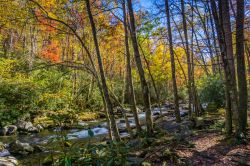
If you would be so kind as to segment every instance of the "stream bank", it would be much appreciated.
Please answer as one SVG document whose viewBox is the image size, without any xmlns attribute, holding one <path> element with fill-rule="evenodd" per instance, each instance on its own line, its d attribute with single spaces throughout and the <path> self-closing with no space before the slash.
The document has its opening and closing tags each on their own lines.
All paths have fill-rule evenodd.
<svg viewBox="0 0 250 166">
<path fill-rule="evenodd" d="M 83 128 L 73 128 L 66 130 L 60 128 L 46 129 L 40 132 L 36 133 L 20 134 L 8 136 L 1 136 L 0 140 L 6 147 L 6 151 L 0 152 L 0 156 L 2 156 L 2 159 L 9 159 L 6 157 L 13 156 L 17 158 L 21 164 L 26 165 L 37 165 L 41 164 L 46 158 L 52 154 L 60 153 L 62 149 L 58 148 L 58 142 L 63 139 L 67 140 L 71 144 L 85 144 L 90 141 L 89 134 L 89 130 L 93 131 L 94 136 L 91 140 L 91 142 L 101 142 L 107 140 L 108 132 L 107 123 L 102 120 L 97 121 L 83 122 L 79 122 L 77 126 L 81 125 Z M 22 143 L 26 143 L 33 147 L 34 151 L 30 152 L 27 159 L 27 155 L 9 153 L 10 151 L 10 144 L 17 140 Z M 169 117 L 170 119 L 174 119 L 173 110 L 163 107 L 159 108 L 154 108 L 152 111 L 154 122 L 161 117 L 160 112 L 162 112 L 163 116 Z M 130 136 L 129 135 L 126 130 L 126 124 L 124 118 L 118 118 L 117 121 L 117 125 L 121 136 L 124 137 Z M 139 115 L 139 119 L 142 126 L 145 124 L 145 112 L 140 112 Z M 128 115 L 129 116 L 128 120 L 132 129 L 135 128 L 134 118 Z M 187 110 L 181 109 L 181 116 L 187 116 Z M 38 162 L 39 164 L 34 164 Z"/>
</svg>

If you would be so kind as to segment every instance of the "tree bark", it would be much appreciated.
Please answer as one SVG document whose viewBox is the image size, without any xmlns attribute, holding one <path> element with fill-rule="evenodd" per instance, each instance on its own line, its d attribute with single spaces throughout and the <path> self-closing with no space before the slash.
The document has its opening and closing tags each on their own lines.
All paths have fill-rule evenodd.
<svg viewBox="0 0 250 166">
<path fill-rule="evenodd" d="M 217 33 L 219 44 L 220 49 L 221 57 L 223 64 L 225 79 L 225 87 L 226 95 L 225 93 L 226 103 L 226 125 L 225 123 L 226 133 L 227 135 L 231 135 L 232 133 L 232 114 L 231 101 L 230 92 L 229 94 L 230 88 L 230 77 L 228 76 L 229 74 L 229 68 L 226 56 L 226 50 L 224 38 L 223 32 L 222 25 L 219 19 L 219 16 L 217 11 L 217 7 L 215 1 L 216 0 L 211 0 L 210 2 L 212 11 L 213 19 L 214 17 L 215 26 Z"/>
<path fill-rule="evenodd" d="M 139 132 L 141 131 L 141 127 L 139 121 L 138 114 L 136 106 L 136 102 L 134 90 L 132 76 L 131 66 L 131 62 L 130 55 L 128 30 L 126 9 L 126 5 L 125 0 L 122 1 L 123 12 L 123 16 L 124 18 L 123 23 L 124 27 L 124 31 L 125 39 L 124 37 L 126 56 L 126 78 L 125 83 L 126 81 L 126 86 L 124 87 L 127 87 L 124 94 L 124 102 L 128 102 L 130 104 L 130 108 L 132 111 L 134 116 L 137 132 Z"/>
<path fill-rule="evenodd" d="M 238 97 L 236 83 L 235 72 L 234 59 L 233 54 L 232 35 L 230 19 L 229 7 L 229 3 L 228 0 L 220 0 L 219 3 L 220 12 L 221 20 L 220 18 L 222 25 L 223 29 L 222 29 L 224 33 L 223 32 L 225 42 L 226 52 L 226 56 L 224 64 L 225 66 L 225 62 L 228 63 L 229 70 L 228 73 L 228 80 L 230 84 L 230 89 L 231 108 L 233 112 L 233 122 L 235 126 L 236 130 L 236 132 L 238 135 L 241 131 L 239 124 L 238 101 Z"/>
<path fill-rule="evenodd" d="M 140 78 L 141 85 L 143 96 L 145 108 L 146 115 L 146 119 L 147 133 L 150 135 L 154 134 L 153 133 L 153 126 L 151 109 L 150 96 L 149 88 L 146 80 L 144 71 L 141 60 L 137 40 L 136 30 L 135 25 L 135 21 L 132 4 L 131 0 L 127 0 L 128 7 L 130 19 L 131 33 L 131 37 L 134 50 L 134 55 L 138 71 Z"/>
<path fill-rule="evenodd" d="M 215 38 L 215 33 L 214 22 L 212 18 L 211 8 L 209 3 L 205 3 L 208 5 L 209 18 L 211 26 L 213 41 L 214 48 L 216 56 L 217 63 L 216 72 L 218 71 L 221 77 L 222 74 L 221 71 L 220 59 L 219 52 L 217 45 L 216 36 Z"/>
<path fill-rule="evenodd" d="M 152 72 L 151 72 L 149 63 L 143 50 L 143 48 L 142 48 L 140 43 L 138 43 L 139 47 L 140 47 L 143 58 L 146 64 L 146 66 L 148 70 L 149 73 L 148 73 L 151 79 L 152 83 L 155 93 L 157 101 L 157 104 L 159 108 L 160 103 L 160 99 L 158 90 L 157 89 L 156 85 Z M 160 111 L 162 115 L 162 111 L 160 109 Z"/>
<path fill-rule="evenodd" d="M 240 127 L 242 131 L 245 131 L 247 126 L 247 118 L 248 92 L 247 88 L 246 69 L 244 51 L 244 0 L 237 0 L 237 6 L 236 25 L 236 47 L 237 67 L 238 84 L 239 96 L 239 119 Z"/>
<path fill-rule="evenodd" d="M 105 74 L 103 68 L 101 53 L 100 54 L 99 46 L 97 38 L 96 29 L 90 6 L 89 0 L 85 0 L 86 4 L 87 11 L 89 19 L 91 25 L 92 33 L 94 41 L 96 52 L 99 68 L 100 75 L 101 79 L 101 84 L 103 91 L 104 97 L 107 105 L 107 109 L 109 113 L 110 117 L 110 122 L 112 131 L 112 135 L 116 141 L 120 141 L 120 138 L 118 130 L 116 123 L 115 116 L 114 117 L 113 106 L 110 97 L 108 89 L 106 82 Z"/>
<path fill-rule="evenodd" d="M 32 70 L 34 61 L 35 51 L 35 33 L 34 35 L 35 31 L 35 27 L 33 26 L 31 26 L 30 29 L 30 44 L 29 55 L 28 59 L 29 65 L 29 70 Z"/>
<path fill-rule="evenodd" d="M 176 79 L 175 64 L 174 53 L 172 37 L 172 32 L 170 20 L 170 16 L 168 0 L 165 0 L 165 4 L 167 20 L 168 37 L 169 41 L 169 46 L 171 61 L 172 80 L 174 95 L 175 112 L 176 122 L 181 122 L 180 112 L 179 107 L 178 88 L 177 89 Z"/>
<path fill-rule="evenodd" d="M 185 11 L 184 0 L 181 0 L 181 9 L 182 19 L 184 34 L 185 42 L 186 52 L 188 67 L 188 88 L 189 104 L 188 103 L 189 114 L 190 118 L 192 115 L 192 110 L 191 106 L 192 100 L 192 84 L 191 67 L 191 63 L 190 54 L 188 38 L 187 32 L 186 17 Z"/>
</svg>

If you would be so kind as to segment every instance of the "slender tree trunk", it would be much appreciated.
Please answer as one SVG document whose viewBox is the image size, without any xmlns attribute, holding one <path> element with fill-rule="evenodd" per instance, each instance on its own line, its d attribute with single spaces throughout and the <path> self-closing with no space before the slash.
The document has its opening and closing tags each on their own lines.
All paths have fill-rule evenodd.
<svg viewBox="0 0 250 166">
<path fill-rule="evenodd" d="M 172 32 L 170 20 L 170 16 L 168 0 L 165 0 L 165 4 L 167 20 L 168 34 L 169 43 L 169 47 L 171 59 L 171 65 L 172 77 L 172 81 L 174 94 L 174 98 L 175 110 L 176 122 L 181 122 L 180 112 L 179 108 L 179 104 L 178 91 L 176 81 L 175 63 L 174 54 L 173 44 L 172 37 Z"/>
<path fill-rule="evenodd" d="M 97 38 L 96 29 L 90 6 L 89 0 L 85 0 L 88 14 L 89 20 L 91 25 L 92 33 L 94 41 L 96 52 L 99 68 L 100 75 L 101 79 L 102 87 L 104 95 L 105 100 L 107 105 L 107 109 L 109 113 L 110 117 L 110 122 L 112 131 L 112 135 L 113 135 L 115 140 L 118 141 L 120 141 L 120 138 L 118 130 L 116 123 L 115 116 L 114 117 L 113 106 L 110 97 L 108 89 L 106 82 L 106 80 L 103 68 L 102 59 L 99 48 L 99 46 Z"/>
<path fill-rule="evenodd" d="M 138 43 L 139 47 L 140 47 L 143 58 L 145 61 L 147 69 L 148 69 L 149 75 L 151 79 L 153 86 L 156 96 L 157 102 L 158 108 L 160 104 L 160 99 L 158 90 L 157 89 L 155 81 L 152 73 L 150 69 L 149 63 L 147 59 L 143 50 L 143 48 L 142 48 L 140 43 Z M 160 109 L 161 113 L 162 115 L 162 112 Z"/>
<path fill-rule="evenodd" d="M 232 133 L 232 115 L 231 100 L 229 90 L 230 92 L 230 87 L 229 78 L 228 73 L 229 75 L 229 69 L 228 64 L 226 58 L 226 52 L 225 41 L 224 40 L 222 26 L 218 16 L 217 7 L 215 1 L 216 0 L 212 0 L 210 1 L 211 5 L 212 13 L 214 20 L 218 38 L 221 55 L 221 57 L 223 64 L 225 79 L 225 87 L 226 95 L 225 93 L 226 101 L 226 122 L 225 126 L 227 135 L 231 135 Z"/>
<path fill-rule="evenodd" d="M 188 67 L 188 88 L 189 104 L 188 103 L 189 114 L 190 118 L 192 115 L 192 109 L 191 105 L 192 101 L 192 85 L 191 68 L 191 63 L 190 54 L 188 38 L 187 32 L 186 17 L 185 11 L 184 0 L 181 0 L 181 9 L 182 19 L 184 34 L 185 42 L 186 52 Z"/>
<path fill-rule="evenodd" d="M 234 59 L 233 54 L 232 35 L 230 19 L 229 7 L 229 3 L 228 0 L 220 0 L 219 3 L 220 13 L 221 19 L 224 35 L 226 51 L 226 56 L 227 56 L 225 60 L 228 63 L 229 67 L 228 76 L 228 80 L 230 84 L 230 94 L 231 104 L 231 108 L 233 112 L 233 122 L 235 126 L 236 130 L 237 135 L 238 134 L 242 131 L 240 131 L 239 121 L 238 102 L 238 97 L 236 83 L 235 72 Z"/>
<path fill-rule="evenodd" d="M 193 38 L 195 33 L 194 29 L 194 25 L 192 24 L 191 25 L 192 34 L 191 41 L 191 69 L 192 83 L 192 87 L 193 103 L 193 109 L 195 110 L 196 116 L 199 116 L 201 112 L 201 107 L 198 96 L 196 89 L 195 81 L 194 66 L 195 68 L 194 61 L 194 53 Z M 192 9 L 191 7 L 192 11 L 192 17 L 191 15 L 192 19 L 191 22 L 193 23 L 194 21 L 194 7 L 193 9 L 194 0 L 191 1 Z M 200 48 L 199 43 L 198 41 L 197 44 L 199 50 Z M 203 57 L 201 49 L 200 52 L 202 57 Z M 204 66 L 205 69 L 208 67 Z M 197 37 L 196 36 L 196 40 L 197 42 Z M 199 12 L 197 8 L 198 14 Z M 213 59 L 212 57 L 211 55 L 211 59 Z M 208 75 L 208 71 L 207 69 L 207 73 Z M 206 29 L 205 26 L 204 28 Z M 210 47 L 210 42 L 209 45 Z M 196 1 L 195 2 L 196 4 Z M 205 65 L 205 62 L 204 63 Z M 213 65 L 213 62 L 212 63 Z"/>
<path fill-rule="evenodd" d="M 204 33 L 206 37 L 207 45 L 209 52 L 211 62 L 212 66 L 212 71 L 214 75 L 215 73 L 215 64 L 213 54 L 211 42 L 209 32 L 208 32 L 206 23 L 205 18 L 207 17 L 202 17 L 199 11 L 197 4 L 197 0 L 195 2 L 196 4 L 195 5 L 198 16 L 201 22 Z M 198 45 L 198 42 L 197 43 Z"/>
<path fill-rule="evenodd" d="M 137 132 L 139 132 L 141 131 L 141 127 L 139 121 L 138 114 L 136 106 L 136 102 L 135 97 L 133 84 L 131 66 L 130 54 L 129 45 L 129 40 L 127 22 L 126 5 L 125 0 L 123 0 L 122 5 L 123 9 L 123 13 L 124 21 L 123 19 L 125 37 L 124 42 L 125 42 L 126 60 L 126 88 L 127 86 L 125 93 L 125 97 L 123 97 L 127 99 L 123 101 L 130 103 L 129 104 L 134 116 Z"/>
<path fill-rule="evenodd" d="M 31 26 L 30 29 L 30 44 L 29 55 L 28 59 L 29 65 L 29 70 L 32 70 L 34 61 L 34 51 L 35 47 L 34 49 L 35 41 L 35 34 L 34 36 L 35 31 L 35 27 L 33 26 Z"/>
<path fill-rule="evenodd" d="M 131 0 L 127 0 L 129 13 L 130 18 L 131 34 L 132 44 L 133 42 L 134 54 L 136 63 L 140 78 L 141 85 L 142 89 L 144 102 L 146 115 L 146 121 L 147 131 L 149 135 L 152 135 L 153 133 L 153 127 L 152 116 L 150 100 L 150 94 L 148 85 L 146 80 L 144 71 L 141 60 L 138 46 L 136 32 L 135 24 L 135 20 L 133 10 L 132 4 Z"/>
<path fill-rule="evenodd" d="M 244 51 L 244 0 L 237 0 L 237 6 L 236 25 L 236 46 L 237 66 L 238 83 L 239 95 L 239 115 L 240 127 L 242 131 L 246 131 L 245 130 L 247 126 L 247 115 L 248 95 L 247 84 L 246 73 L 246 69 Z"/>
<path fill-rule="evenodd" d="M 216 36 L 215 38 L 215 33 L 214 22 L 212 18 L 211 8 L 209 3 L 206 3 L 208 7 L 209 17 L 210 22 L 211 26 L 213 41 L 214 48 L 216 56 L 217 63 L 217 67 L 216 68 L 218 71 L 220 75 L 222 75 L 221 70 L 220 60 L 219 51 L 217 45 Z"/>
<path fill-rule="evenodd" d="M 248 81 L 248 85 L 250 85 L 250 49 L 247 44 L 246 42 L 245 45 L 246 54 L 247 58 L 248 68 L 247 72 L 249 73 L 247 73 Z"/>
<path fill-rule="evenodd" d="M 209 71 L 207 67 L 206 60 L 200 47 L 200 46 L 197 35 L 194 31 L 194 35 L 197 46 L 197 48 L 200 53 L 201 59 L 203 62 L 204 66 L 204 70 L 206 74 L 206 75 L 210 75 Z"/>
<path fill-rule="evenodd" d="M 226 111 L 226 123 L 225 128 L 226 126 L 226 131 L 227 135 L 231 135 L 232 131 L 232 114 L 231 99 L 230 89 L 231 89 L 230 83 L 231 79 L 231 74 L 229 64 L 227 58 L 226 44 L 225 43 L 224 34 L 221 20 L 219 18 L 216 5 L 215 0 L 211 0 L 210 3 L 211 3 L 211 7 L 214 20 L 217 33 L 218 37 L 219 44 L 221 55 L 221 59 L 222 59 L 225 76 L 225 77 L 226 103 L 227 108 Z M 220 10 L 221 12 L 221 9 Z"/>
</svg>

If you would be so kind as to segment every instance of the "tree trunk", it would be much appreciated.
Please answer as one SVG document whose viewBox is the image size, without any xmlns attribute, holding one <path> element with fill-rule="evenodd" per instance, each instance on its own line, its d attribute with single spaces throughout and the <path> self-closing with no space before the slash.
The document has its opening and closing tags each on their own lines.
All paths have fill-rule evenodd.
<svg viewBox="0 0 250 166">
<path fill-rule="evenodd" d="M 239 97 L 239 119 L 240 127 L 242 131 L 245 131 L 247 124 L 247 115 L 248 95 L 247 84 L 246 73 L 246 69 L 244 53 L 245 53 L 244 50 L 244 0 L 237 0 L 237 6 L 236 25 L 236 46 L 237 66 L 238 83 Z"/>
<path fill-rule="evenodd" d="M 233 112 L 233 122 L 235 126 L 236 130 L 237 135 L 238 134 L 241 132 L 239 127 L 238 101 L 238 97 L 236 85 L 235 72 L 234 59 L 233 54 L 232 35 L 230 19 L 229 6 L 228 0 L 220 0 L 219 3 L 220 13 L 221 19 L 220 19 L 222 24 L 225 43 L 226 51 L 226 55 L 225 62 L 223 63 L 228 63 L 229 70 L 228 73 L 228 80 L 230 84 L 230 90 L 231 108 Z"/>
<path fill-rule="evenodd" d="M 160 99 L 158 90 L 157 89 L 156 85 L 152 72 L 151 72 L 149 63 L 147 59 L 143 50 L 143 48 L 142 48 L 140 43 L 138 43 L 139 47 L 140 47 L 143 58 L 146 64 L 146 66 L 148 70 L 149 73 L 148 73 L 151 79 L 155 93 L 157 101 L 157 104 L 159 108 L 160 103 Z M 162 110 L 161 113 L 162 115 Z"/>
<path fill-rule="evenodd" d="M 99 68 L 99 69 L 101 80 L 104 97 L 107 105 L 107 109 L 109 113 L 110 117 L 110 122 L 112 131 L 112 135 L 113 135 L 115 140 L 118 141 L 120 141 L 120 138 L 118 130 L 116 123 L 115 116 L 114 117 L 113 106 L 110 97 L 108 89 L 106 82 L 106 80 L 103 68 L 102 59 L 99 48 L 99 46 L 97 38 L 96 29 L 93 17 L 91 11 L 89 0 L 85 0 L 87 9 L 87 11 L 89 19 L 91 25 L 92 33 L 94 41 L 96 52 Z"/>
<path fill-rule="evenodd" d="M 209 3 L 205 3 L 208 5 L 209 18 L 211 26 L 213 41 L 214 48 L 216 56 L 217 63 L 216 72 L 218 71 L 220 75 L 222 75 L 221 70 L 220 60 L 219 51 L 217 47 L 217 43 L 216 39 L 215 34 L 214 22 L 212 18 L 211 8 Z"/>
<path fill-rule="evenodd" d="M 216 0 L 212 0 L 210 1 L 211 5 L 212 13 L 214 20 L 218 38 L 221 55 L 221 57 L 223 64 L 225 79 L 225 85 L 226 97 L 225 95 L 226 101 L 226 124 L 225 124 L 227 136 L 232 134 L 232 114 L 231 101 L 230 92 L 229 94 L 230 89 L 229 74 L 229 68 L 228 63 L 226 57 L 226 50 L 225 43 L 223 35 L 223 31 L 221 23 L 218 16 L 217 7 L 215 1 Z"/>
<path fill-rule="evenodd" d="M 35 38 L 35 33 L 34 35 L 35 31 L 35 27 L 33 26 L 31 26 L 30 29 L 30 44 L 29 55 L 28 59 L 29 65 L 29 70 L 32 70 L 34 61 L 35 51 L 35 41 L 36 43 Z"/>
<path fill-rule="evenodd" d="M 181 9 L 182 19 L 184 34 L 185 42 L 186 52 L 188 67 L 188 88 L 189 104 L 188 103 L 189 114 L 190 118 L 192 115 L 192 110 L 191 106 L 192 100 L 192 85 L 191 68 L 191 63 L 190 54 L 188 38 L 187 31 L 186 18 L 185 11 L 184 0 L 181 0 Z"/>
<path fill-rule="evenodd" d="M 205 18 L 203 17 L 202 16 L 199 11 L 197 4 L 197 0 L 194 2 L 196 2 L 195 5 L 197 13 L 202 25 L 202 28 L 206 37 L 207 42 L 207 46 L 209 51 L 210 58 L 212 66 L 212 71 L 214 75 L 215 73 L 215 64 L 213 54 L 211 42 L 209 32 L 208 33 L 206 22 L 205 20 L 206 16 Z M 198 42 L 197 43 L 198 45 Z"/>
<path fill-rule="evenodd" d="M 126 81 L 126 86 L 124 87 L 127 87 L 124 94 L 124 102 L 128 102 L 130 104 L 130 108 L 132 111 L 134 116 L 137 132 L 139 132 L 141 131 L 141 127 L 139 121 L 138 114 L 136 106 L 136 102 L 135 97 L 133 84 L 131 66 L 130 54 L 129 45 L 129 40 L 127 22 L 126 5 L 125 0 L 123 0 L 122 5 L 123 9 L 123 13 L 124 21 L 123 19 L 125 37 L 124 40 L 125 44 L 126 58 L 126 78 L 125 83 Z"/>
<path fill-rule="evenodd" d="M 170 53 L 171 59 L 171 65 L 172 77 L 172 81 L 174 94 L 174 98 L 175 110 L 176 122 L 181 122 L 179 106 L 178 90 L 177 88 L 176 79 L 175 64 L 174 53 L 172 37 L 172 33 L 170 20 L 170 16 L 168 0 L 165 0 L 165 5 L 166 11 L 168 32 L 169 46 Z"/>
<path fill-rule="evenodd" d="M 131 34 L 132 41 L 134 50 L 134 54 L 136 63 L 140 78 L 141 85 L 143 96 L 145 108 L 146 115 L 146 119 L 147 133 L 150 135 L 154 134 L 153 133 L 153 126 L 151 109 L 149 89 L 145 76 L 144 71 L 141 60 L 138 46 L 136 32 L 135 24 L 135 20 L 133 10 L 132 4 L 131 0 L 127 0 L 129 13 L 130 18 Z"/>
<path fill-rule="evenodd" d="M 248 85 L 250 85 L 250 49 L 247 44 L 248 43 L 245 43 L 245 47 L 247 59 L 248 67 L 248 71 L 247 69 L 248 75 L 247 73 L 248 81 Z"/>
<path fill-rule="evenodd" d="M 223 20 L 219 18 L 216 5 L 215 0 L 210 0 L 212 12 L 214 18 L 216 30 L 217 32 L 220 49 L 221 55 L 221 59 L 223 63 L 223 65 L 225 76 L 226 104 L 227 104 L 226 115 L 226 131 L 227 135 L 231 135 L 232 131 L 232 111 L 237 111 L 237 104 L 236 106 L 232 103 L 237 101 L 237 98 L 234 93 L 232 85 L 232 74 L 228 58 L 227 53 L 227 46 L 224 33 L 224 28 L 223 24 L 225 24 L 226 23 L 221 21 Z M 220 0 L 219 4 L 220 18 L 222 18 L 222 13 L 227 13 L 226 15 L 228 14 L 229 11 L 226 11 L 223 8 L 222 10 L 222 4 L 221 0 Z M 228 2 L 223 2 L 224 8 L 225 8 L 225 3 L 227 4 Z M 228 16 L 225 16 L 223 16 L 227 19 Z M 236 100 L 234 101 L 233 102 L 233 97 Z M 230 10 L 228 8 L 228 6 L 226 10 Z"/>
</svg>

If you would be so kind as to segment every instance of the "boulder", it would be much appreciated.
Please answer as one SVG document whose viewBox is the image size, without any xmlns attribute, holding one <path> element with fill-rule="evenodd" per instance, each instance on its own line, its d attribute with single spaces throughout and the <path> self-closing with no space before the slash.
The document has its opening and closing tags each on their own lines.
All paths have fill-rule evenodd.
<svg viewBox="0 0 250 166">
<path fill-rule="evenodd" d="M 188 110 L 180 110 L 180 116 L 183 117 L 187 116 L 188 114 Z"/>
<path fill-rule="evenodd" d="M 12 135 L 16 134 L 17 130 L 17 126 L 13 125 L 9 125 L 4 127 L 3 128 L 1 131 L 1 135 L 5 136 L 8 135 Z"/>
<path fill-rule="evenodd" d="M 18 130 L 27 132 L 31 132 L 34 133 L 39 132 L 39 129 L 37 127 L 33 126 L 34 125 L 30 122 L 28 122 L 21 120 L 20 119 L 17 123 L 17 126 Z"/>
<path fill-rule="evenodd" d="M 9 151 L 6 149 L 6 145 L 1 142 L 0 143 L 0 157 L 5 157 L 10 155 Z"/>
<path fill-rule="evenodd" d="M 39 124 L 37 125 L 36 126 L 37 130 L 40 132 L 45 129 L 43 127 L 43 126 Z"/>
<path fill-rule="evenodd" d="M 0 151 L 0 157 L 3 157 L 10 156 L 10 152 L 6 149 L 3 149 L 5 150 Z"/>
<path fill-rule="evenodd" d="M 35 152 L 44 152 L 45 150 L 45 148 L 44 147 L 39 145 L 35 145 L 34 147 L 33 145 L 34 151 Z"/>
<path fill-rule="evenodd" d="M 0 166 L 15 166 L 19 165 L 18 162 L 18 161 L 15 157 L 11 156 L 7 156 L 9 157 L 0 157 Z"/>
<path fill-rule="evenodd" d="M 0 151 L 4 149 L 5 149 L 5 145 L 1 142 L 0 143 Z"/>
<path fill-rule="evenodd" d="M 23 143 L 18 140 L 15 141 L 11 143 L 10 143 L 9 147 L 9 151 L 14 154 L 17 154 L 26 155 L 33 152 L 34 150 L 34 149 L 31 145 L 27 143 Z"/>
<path fill-rule="evenodd" d="M 162 114 L 161 113 L 161 108 L 156 107 L 156 109 L 155 107 L 152 111 L 152 113 L 154 116 Z"/>
</svg>

